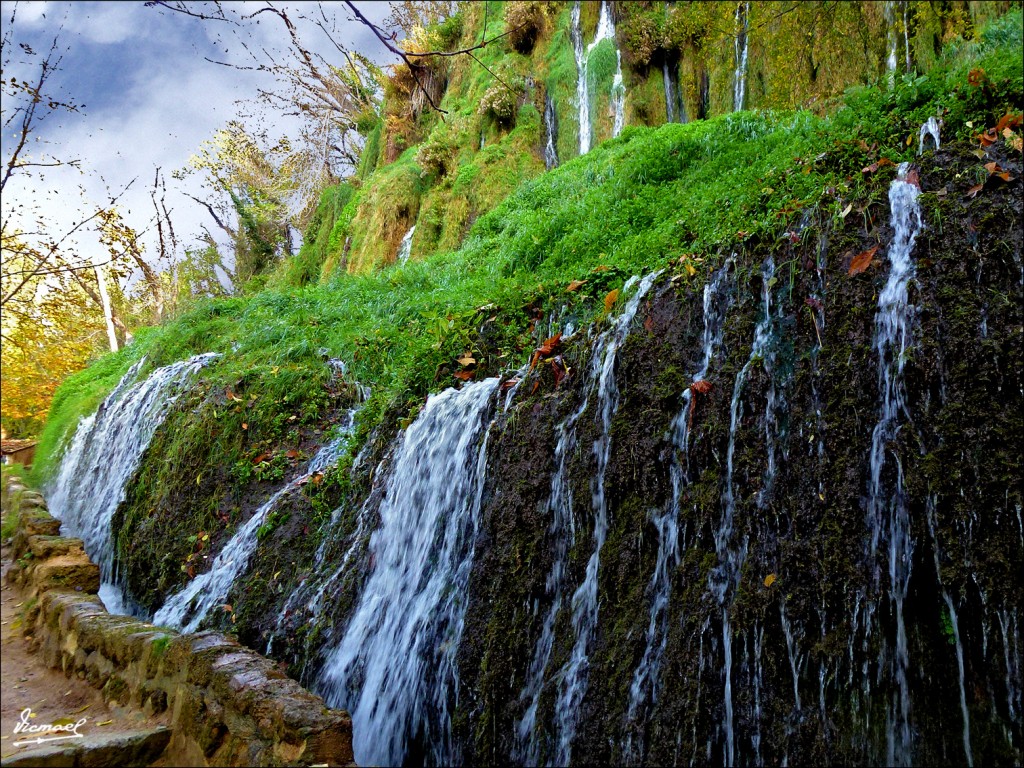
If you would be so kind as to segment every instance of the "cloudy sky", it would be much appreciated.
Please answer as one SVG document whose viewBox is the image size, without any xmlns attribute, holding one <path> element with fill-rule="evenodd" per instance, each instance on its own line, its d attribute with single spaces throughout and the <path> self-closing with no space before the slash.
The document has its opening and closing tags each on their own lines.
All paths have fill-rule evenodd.
<svg viewBox="0 0 1024 768">
<path fill-rule="evenodd" d="M 79 184 L 90 202 L 98 205 L 136 180 L 119 205 L 130 226 L 144 230 L 153 212 L 148 190 L 157 166 L 167 175 L 167 201 L 180 238 L 190 244 L 202 224 L 212 225 L 207 212 L 181 192 L 199 193 L 199 179 L 171 180 L 170 172 L 184 167 L 200 144 L 239 113 L 239 102 L 255 99 L 257 88 L 273 86 L 268 74 L 218 65 L 205 59 L 249 64 L 238 35 L 254 50 L 283 51 L 287 40 L 282 23 L 268 13 L 238 29 L 223 23 L 204 21 L 139 2 L 4 2 L 0 3 L 4 32 L 12 31 L 16 54 L 5 77 L 30 75 L 55 38 L 62 60 L 52 88 L 64 99 L 85 106 L 77 113 L 57 113 L 40 125 L 34 152 L 63 159 L 80 158 L 82 174 L 69 170 L 48 172 L 44 181 L 16 186 L 13 177 L 4 194 L 4 215 L 11 212 L 14 199 L 42 202 L 46 215 L 57 222 L 71 222 L 82 208 Z M 326 2 L 322 10 L 336 25 L 338 42 L 363 53 L 382 65 L 393 59 L 366 27 L 350 19 L 348 9 L 338 2 Z M 299 23 L 304 42 L 332 62 L 339 57 L 328 40 L 312 25 Z M 295 129 L 283 116 L 265 112 L 257 121 L 273 137 Z M 355 3 L 369 19 L 379 23 L 390 14 L 388 3 L 363 1 Z M 275 3 L 294 19 L 317 10 L 315 3 Z M 265 2 L 231 3 L 233 13 L 247 13 L 266 6 Z M 4 165 L 13 146 L 9 128 L 1 139 Z M 77 245 L 85 252 L 99 247 L 94 239 L 85 238 Z M 208 4 L 189 2 L 189 9 L 210 11 Z M 32 57 L 16 47 L 23 42 L 37 53 Z"/>
</svg>

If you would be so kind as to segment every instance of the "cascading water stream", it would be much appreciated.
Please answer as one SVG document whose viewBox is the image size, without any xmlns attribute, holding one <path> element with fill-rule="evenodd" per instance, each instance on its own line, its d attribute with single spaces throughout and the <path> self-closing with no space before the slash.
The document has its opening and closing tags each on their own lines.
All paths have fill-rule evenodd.
<svg viewBox="0 0 1024 768">
<path fill-rule="evenodd" d="M 571 12 L 570 36 L 574 51 L 578 71 L 577 90 L 577 99 L 579 114 L 579 150 L 581 155 L 588 153 L 592 146 L 593 132 L 591 113 L 588 61 L 591 53 L 603 40 L 610 40 L 615 43 L 615 27 L 611 14 L 610 4 L 606 0 L 602 0 L 598 25 L 593 40 L 584 50 L 580 20 L 581 2 L 577 0 Z M 624 125 L 625 113 L 625 89 L 621 65 L 621 52 L 615 44 L 617 62 L 610 95 L 613 120 L 612 137 L 618 136 Z"/>
<path fill-rule="evenodd" d="M 940 548 L 936 531 L 937 527 L 935 519 L 937 502 L 934 495 L 928 494 L 926 509 L 928 527 L 932 542 L 933 555 L 937 578 L 948 612 L 955 643 L 959 678 L 960 704 L 963 722 L 963 743 L 966 761 L 968 768 L 973 768 L 973 754 L 970 738 L 970 722 L 966 699 L 966 693 L 964 673 L 964 651 L 959 628 L 958 615 L 953 601 L 943 582 L 940 560 Z"/>
<path fill-rule="evenodd" d="M 905 56 L 906 72 L 911 72 L 912 67 L 911 52 L 909 40 L 909 3 L 905 0 L 901 0 L 903 20 L 903 32 L 905 47 Z"/>
<path fill-rule="evenodd" d="M 578 723 L 579 709 L 589 684 L 589 655 L 598 617 L 598 577 L 600 557 L 608 531 L 608 512 L 604 484 L 611 446 L 611 423 L 619 404 L 619 392 L 614 378 L 618 351 L 629 334 L 632 322 L 641 302 L 659 275 L 659 271 L 644 276 L 622 313 L 604 335 L 598 345 L 600 364 L 597 387 L 597 404 L 600 432 L 593 445 L 596 468 L 591 481 L 591 504 L 594 517 L 593 550 L 588 562 L 584 579 L 572 597 L 572 623 L 576 639 L 569 659 L 558 673 L 558 691 L 555 710 L 557 740 L 554 763 L 565 766 L 570 762 L 572 745 Z M 623 290 L 631 288 L 632 279 Z"/>
<path fill-rule="evenodd" d="M 341 434 L 319 450 L 304 472 L 276 492 L 246 521 L 223 547 L 214 559 L 209 570 L 196 576 L 181 590 L 168 598 L 154 616 L 154 623 L 177 628 L 186 633 L 195 631 L 211 609 L 224 603 L 232 585 L 243 572 L 258 544 L 258 532 L 284 496 L 303 485 L 311 476 L 332 467 L 344 451 L 354 424 L 355 410 L 349 411 Z"/>
<path fill-rule="evenodd" d="M 56 475 L 46 494 L 51 513 L 61 520 L 64 534 L 81 538 L 91 559 L 99 565 L 101 574 L 100 596 L 111 613 L 124 613 L 129 609 L 115 571 L 115 555 L 110 521 L 124 496 L 125 485 L 134 473 L 153 435 L 192 376 L 218 355 L 210 352 L 157 369 L 141 382 L 134 382 L 145 359 L 133 365 L 95 413 L 81 421 Z"/>
<path fill-rule="evenodd" d="M 757 325 L 749 359 L 736 377 L 730 408 L 730 427 L 726 466 L 726 480 L 722 498 L 722 517 L 715 533 L 715 543 L 719 564 L 708 576 L 709 589 L 721 608 L 725 691 L 724 695 L 725 717 L 722 725 L 724 738 L 724 762 L 728 765 L 736 764 L 736 753 L 732 685 L 732 639 L 729 613 L 746 556 L 748 544 L 746 535 L 737 545 L 733 540 L 736 505 L 733 475 L 736 440 L 742 409 L 741 397 L 750 369 L 755 362 L 763 361 L 767 364 L 771 357 L 773 318 L 771 290 L 774 283 L 775 263 L 770 255 L 762 269 L 762 300 L 764 315 Z M 765 424 L 774 423 L 774 398 L 769 394 Z M 774 445 L 770 442 L 767 447 L 771 466 Z M 770 376 L 770 392 L 774 387 L 774 377 Z"/>
<path fill-rule="evenodd" d="M 546 579 L 546 594 L 552 598 L 531 661 L 520 700 L 527 703 L 527 708 L 516 726 L 516 753 L 524 765 L 539 765 L 540 744 L 535 731 L 537 711 L 545 680 L 544 675 L 553 649 L 555 621 L 562 607 L 564 583 L 569 551 L 575 543 L 575 526 L 573 512 L 573 498 L 568 476 L 569 463 L 577 445 L 576 425 L 587 409 L 598 379 L 600 354 L 594 353 L 585 394 L 580 406 L 558 425 L 555 453 L 556 470 L 552 476 L 551 487 L 547 508 L 551 515 L 549 533 L 554 545 L 553 563 Z"/>
<path fill-rule="evenodd" d="M 666 122 L 671 123 L 675 122 L 686 123 L 685 107 L 680 97 L 678 83 L 678 78 L 675 64 L 671 68 L 667 59 L 662 64 L 663 83 L 666 107 Z"/>
<path fill-rule="evenodd" d="M 868 557 L 873 566 L 874 588 L 879 590 L 882 574 L 879 553 L 882 543 L 887 546 L 889 583 L 888 596 L 896 617 L 897 641 L 892 661 L 896 690 L 890 711 L 887 735 L 887 756 L 889 764 L 908 765 L 911 759 L 910 705 L 907 676 L 909 662 L 903 607 L 909 585 L 914 545 L 904 490 L 902 465 L 896 456 L 893 487 L 888 488 L 884 476 L 889 443 L 897 437 L 900 429 L 900 414 L 906 411 L 903 369 L 912 340 L 915 309 L 908 302 L 908 287 L 916 272 L 911 255 L 917 235 L 923 227 L 919 202 L 920 188 L 908 180 L 909 163 L 899 165 L 897 178 L 892 182 L 889 193 L 893 232 L 893 240 L 888 250 L 890 269 L 886 284 L 880 294 L 873 343 L 879 362 L 878 377 L 880 416 L 872 435 L 867 525 L 869 533 Z M 869 633 L 875 606 L 872 599 L 866 602 L 865 632 Z"/>
<path fill-rule="evenodd" d="M 570 13 L 570 38 L 573 48 L 577 69 L 577 87 L 576 96 L 578 111 L 578 132 L 579 154 L 585 154 L 590 150 L 591 134 L 589 87 L 587 77 L 587 64 L 586 51 L 583 44 L 581 22 L 581 0 L 576 0 Z"/>
<path fill-rule="evenodd" d="M 925 139 L 930 136 L 933 141 L 935 152 L 940 148 L 940 130 L 941 124 L 938 119 L 932 116 L 921 126 L 919 133 L 919 148 L 918 155 L 923 154 L 925 147 Z"/>
<path fill-rule="evenodd" d="M 898 60 L 897 55 L 898 47 L 896 26 L 895 19 L 895 4 L 894 0 L 885 0 L 883 8 L 883 13 L 886 24 L 887 32 L 887 52 L 886 67 L 891 76 L 895 76 Z"/>
<path fill-rule="evenodd" d="M 459 692 L 454 662 L 461 637 L 467 587 L 485 477 L 488 412 L 492 411 L 499 380 L 491 378 L 432 396 L 401 439 L 380 511 L 381 524 L 370 540 L 370 574 L 351 619 L 336 645 L 329 651 L 317 687 L 331 705 L 347 708 L 352 715 L 355 758 L 361 764 L 402 764 L 410 740 L 422 733 L 437 764 L 459 763 L 458 754 L 450 739 L 449 700 Z"/>
<path fill-rule="evenodd" d="M 411 255 L 412 241 L 416 227 L 414 224 L 402 238 L 396 256 L 397 263 L 403 264 L 407 262 Z"/>
<path fill-rule="evenodd" d="M 652 520 L 658 533 L 659 549 L 647 592 L 653 596 L 645 639 L 645 652 L 632 677 L 627 715 L 628 722 L 636 722 L 642 706 L 648 703 L 653 707 L 658 700 L 659 673 L 667 639 L 668 608 L 672 574 L 678 565 L 681 545 L 685 547 L 685 529 L 680 542 L 678 519 L 683 490 L 691 481 L 689 474 L 689 429 L 694 392 L 689 387 L 682 394 L 683 405 L 671 424 L 671 435 L 675 451 L 670 469 L 673 492 L 671 504 Z M 703 294 L 703 330 L 701 364 L 691 381 L 695 384 L 706 378 L 716 351 L 722 342 L 725 318 L 732 299 L 727 292 L 733 260 L 731 257 L 711 278 L 705 286 Z M 643 745 L 634 743 L 632 732 L 627 739 L 624 752 L 630 762 L 642 759 Z"/>
<path fill-rule="evenodd" d="M 734 111 L 741 111 L 744 107 L 744 102 L 749 50 L 748 47 L 750 2 L 742 2 L 737 5 L 735 18 L 737 33 L 734 43 L 735 69 L 734 78 Z"/>
<path fill-rule="evenodd" d="M 544 118 L 546 137 L 544 152 L 545 166 L 548 171 L 559 166 L 559 160 L 557 152 L 557 140 L 558 132 L 557 113 L 554 101 L 548 93 L 545 98 Z"/>
</svg>

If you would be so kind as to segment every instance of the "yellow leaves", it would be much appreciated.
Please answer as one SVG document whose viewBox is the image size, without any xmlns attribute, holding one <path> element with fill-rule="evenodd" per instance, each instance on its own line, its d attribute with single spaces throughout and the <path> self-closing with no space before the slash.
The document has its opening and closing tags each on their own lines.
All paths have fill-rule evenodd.
<svg viewBox="0 0 1024 768">
<path fill-rule="evenodd" d="M 620 293 L 620 289 L 614 289 L 607 294 L 604 300 L 605 313 L 609 313 L 614 306 L 619 297 Z"/>
<path fill-rule="evenodd" d="M 692 254 L 684 254 L 680 257 L 679 262 L 682 266 L 687 276 L 692 278 L 696 275 L 698 270 L 694 265 L 696 263 L 701 263 L 702 259 L 697 258 Z"/>
<path fill-rule="evenodd" d="M 764 578 L 763 583 L 765 588 L 769 588 L 777 581 L 777 577 L 774 573 L 770 573 Z"/>
<path fill-rule="evenodd" d="M 577 290 L 588 282 L 587 280 L 572 280 L 566 289 L 566 292 L 573 292 Z"/>
</svg>

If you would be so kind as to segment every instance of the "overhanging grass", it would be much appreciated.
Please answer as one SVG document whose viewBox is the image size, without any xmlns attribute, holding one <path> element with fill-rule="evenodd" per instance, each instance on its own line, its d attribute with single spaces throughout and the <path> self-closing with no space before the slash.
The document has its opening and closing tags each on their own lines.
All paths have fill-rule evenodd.
<svg viewBox="0 0 1024 768">
<path fill-rule="evenodd" d="M 248 382 L 259 397 L 253 418 L 272 422 L 294 403 L 315 403 L 326 378 L 323 353 L 346 360 L 352 376 L 375 392 L 363 420 L 372 424 L 390 407 L 412 406 L 428 392 L 450 385 L 455 356 L 472 351 L 487 372 L 521 365 L 530 351 L 530 308 L 572 303 L 572 316 L 585 323 L 602 313 L 604 295 L 630 275 L 673 264 L 683 254 L 695 255 L 706 274 L 745 238 L 773 239 L 784 235 L 811 206 L 826 214 L 879 191 L 879 180 L 864 176 L 859 170 L 881 154 L 895 161 L 914 158 L 918 125 L 926 116 L 944 112 L 946 137 L 965 136 L 995 122 L 1005 109 L 1022 109 L 1020 11 L 1015 11 L 927 77 L 901 80 L 894 88 L 863 88 L 848 94 L 848 106 L 830 119 L 806 113 L 737 113 L 694 124 L 626 129 L 620 137 L 525 184 L 476 223 L 462 249 L 361 276 L 336 275 L 331 282 L 292 290 L 273 289 L 240 298 L 207 302 L 185 316 L 143 335 L 128 349 L 69 379 L 58 391 L 43 438 L 37 472 L 45 475 L 70 425 L 93 408 L 127 368 L 145 352 L 157 366 L 206 350 L 225 354 L 203 374 L 218 383 Z M 479 190 L 487 163 L 457 170 L 454 185 Z M 409 173 L 410 156 L 376 174 Z M 966 77 L 971 69 L 985 70 L 984 86 L 969 86 Z M 576 278 L 589 280 L 582 290 L 566 294 L 565 287 Z M 478 347 L 482 328 L 487 333 L 486 357 Z M 879 144 L 875 153 L 867 155 L 859 142 Z M 504 146 L 484 151 L 508 152 Z"/>
</svg>

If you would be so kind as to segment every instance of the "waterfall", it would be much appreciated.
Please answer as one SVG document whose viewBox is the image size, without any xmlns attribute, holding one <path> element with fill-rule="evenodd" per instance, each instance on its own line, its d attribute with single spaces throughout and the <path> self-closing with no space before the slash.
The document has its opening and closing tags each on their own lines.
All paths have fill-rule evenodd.
<svg viewBox="0 0 1024 768">
<path fill-rule="evenodd" d="M 906 70 L 909 74 L 912 68 L 911 54 L 909 40 L 909 26 L 908 11 L 909 3 L 905 0 L 901 0 L 903 16 L 903 32 L 905 47 L 905 58 Z"/>
<path fill-rule="evenodd" d="M 520 699 L 528 703 L 527 708 L 516 726 L 516 754 L 524 765 L 539 765 L 539 744 L 535 730 L 537 711 L 544 684 L 544 673 L 548 665 L 553 647 L 555 622 L 562 606 L 564 582 L 569 552 L 575 541 L 575 531 L 572 494 L 567 475 L 569 462 L 576 447 L 576 424 L 587 408 L 597 381 L 597 362 L 600 356 L 595 353 L 582 405 L 556 427 L 558 437 L 555 450 L 556 469 L 552 477 L 550 494 L 547 507 L 552 516 L 549 532 L 555 548 L 552 566 L 546 578 L 546 592 L 552 599 L 545 617 L 540 636 L 536 644 Z"/>
<path fill-rule="evenodd" d="M 883 11 L 887 29 L 887 54 L 886 65 L 887 71 L 892 75 L 896 73 L 898 58 L 897 59 L 898 47 L 895 17 L 895 4 L 894 0 L 885 0 Z"/>
<path fill-rule="evenodd" d="M 579 112 L 579 154 L 586 154 L 591 149 L 593 131 L 590 110 L 590 92 L 588 80 L 588 62 L 590 54 L 605 39 L 615 42 L 615 27 L 611 15 L 610 5 L 606 0 L 602 0 L 598 25 L 593 41 L 584 49 L 580 21 L 581 2 L 577 0 L 571 12 L 570 38 L 573 46 L 578 71 L 577 90 L 577 100 Z M 613 124 L 612 137 L 618 136 L 624 124 L 625 89 L 621 66 L 621 52 L 616 44 L 617 67 L 612 86 L 610 104 L 613 116 Z"/>
<path fill-rule="evenodd" d="M 734 43 L 735 71 L 734 78 L 734 111 L 741 111 L 744 107 L 744 101 L 748 59 L 748 46 L 750 2 L 742 2 L 737 5 L 735 18 L 737 33 Z"/>
<path fill-rule="evenodd" d="M 350 410 L 342 427 L 342 434 L 320 449 L 310 462 L 305 472 L 292 480 L 272 495 L 235 533 L 215 557 L 209 570 L 195 577 L 184 588 L 167 599 L 164 604 L 154 615 L 154 623 L 179 629 L 184 632 L 194 632 L 212 609 L 223 604 L 233 583 L 244 571 L 259 542 L 259 529 L 264 525 L 283 497 L 301 486 L 312 476 L 333 466 L 343 452 L 354 425 L 355 410 Z"/>
<path fill-rule="evenodd" d="M 932 541 L 933 556 L 937 579 L 949 614 L 950 623 L 954 638 L 956 651 L 959 681 L 960 703 L 963 725 L 962 737 L 966 761 L 968 768 L 973 768 L 973 752 L 971 746 L 969 713 L 966 701 L 966 691 L 964 673 L 964 651 L 959 628 L 958 615 L 953 601 L 948 591 L 943 583 L 940 560 L 940 549 L 936 529 L 935 513 L 937 508 L 935 495 L 928 494 L 926 509 L 928 528 Z"/>
<path fill-rule="evenodd" d="M 411 255 L 412 241 L 416 227 L 414 224 L 403 237 L 399 245 L 396 255 L 396 261 L 402 264 L 406 263 L 409 259 Z"/>
<path fill-rule="evenodd" d="M 81 538 L 91 559 L 99 565 L 101 574 L 100 596 L 111 613 L 125 613 L 127 609 L 122 588 L 117 579 L 111 520 L 124 495 L 125 485 L 134 473 L 153 435 L 192 376 L 218 355 L 211 353 L 198 356 L 155 370 L 143 382 L 134 382 L 146 359 L 132 366 L 94 414 L 82 420 L 47 492 L 50 512 L 62 521 L 63 534 Z"/>
<path fill-rule="evenodd" d="M 679 508 L 685 486 L 689 484 L 689 429 L 694 392 L 689 387 L 682 394 L 683 405 L 671 424 L 671 435 L 675 451 L 670 469 L 673 493 L 670 505 L 652 520 L 657 531 L 659 544 L 655 566 L 647 591 L 652 596 L 649 619 L 645 636 L 645 652 L 632 677 L 627 715 L 629 722 L 636 722 L 641 706 L 648 702 L 654 707 L 658 699 L 659 672 L 667 640 L 668 607 L 672 576 L 679 562 L 681 544 L 678 523 Z M 697 383 L 706 378 L 716 351 L 722 342 L 725 318 L 732 299 L 726 292 L 729 282 L 729 273 L 734 262 L 731 257 L 709 280 L 703 290 L 703 331 L 701 365 L 690 381 Z M 630 762 L 642 759 L 643 744 L 634 745 L 631 733 L 623 750 Z M 685 529 L 682 538 L 685 547 Z"/>
<path fill-rule="evenodd" d="M 485 476 L 488 421 L 499 379 L 491 378 L 432 396 L 402 438 L 380 510 L 381 523 L 369 542 L 371 571 L 352 617 L 339 640 L 329 652 L 317 687 L 331 705 L 349 709 L 353 722 L 353 747 L 359 764 L 402 765 L 409 740 L 423 735 L 437 764 L 459 763 L 458 752 L 450 742 L 449 699 L 459 694 L 455 658 L 459 645 Z"/>
<path fill-rule="evenodd" d="M 541 745 L 536 725 L 538 704 L 546 683 L 557 682 L 559 686 L 556 715 L 560 737 L 552 763 L 563 764 L 569 763 L 569 752 L 576 725 L 576 711 L 586 689 L 586 654 L 597 617 L 597 577 L 600 549 L 607 531 L 607 512 L 603 486 L 610 450 L 610 422 L 618 404 L 618 392 L 613 378 L 617 351 L 627 336 L 641 300 L 660 273 L 656 271 L 643 279 L 622 313 L 596 341 L 581 405 L 557 427 L 558 438 L 555 451 L 556 466 L 547 507 L 552 516 L 549 532 L 555 548 L 552 566 L 546 579 L 546 593 L 552 598 L 531 661 L 520 700 L 528 704 L 516 727 L 516 755 L 526 765 L 539 765 Z M 553 648 L 555 622 L 563 605 L 566 570 L 570 550 L 575 543 L 573 500 L 568 478 L 569 464 L 577 445 L 576 425 L 587 409 L 595 392 L 598 396 L 599 417 L 603 432 L 592 447 L 599 466 L 591 484 L 593 509 L 595 513 L 595 549 L 589 561 L 584 582 L 576 591 L 571 602 L 576 641 L 571 659 L 552 677 L 544 679 Z M 624 286 L 624 292 L 638 281 L 635 276 Z"/>
<path fill-rule="evenodd" d="M 604 545 L 608 528 L 607 500 L 605 494 L 604 481 L 610 455 L 612 419 L 619 406 L 619 394 L 615 379 L 617 353 L 626 339 L 640 303 L 661 271 L 649 274 L 643 278 L 621 314 L 598 343 L 597 404 L 600 432 L 593 445 L 596 468 L 591 481 L 591 505 L 594 516 L 593 549 L 587 565 L 584 579 L 572 597 L 572 623 L 576 638 L 571 655 L 557 675 L 559 683 L 555 713 L 558 736 L 554 764 L 567 765 L 570 761 L 572 744 L 578 723 L 579 708 L 587 689 L 589 680 L 589 654 L 598 616 L 598 575 L 601 551 Z M 631 280 L 623 290 L 630 288 Z"/>
<path fill-rule="evenodd" d="M 725 691 L 724 695 L 725 713 L 723 728 L 725 749 L 724 762 L 728 765 L 736 764 L 736 753 L 732 685 L 732 642 L 729 612 L 735 591 L 739 584 L 742 567 L 746 557 L 748 543 L 745 535 L 738 547 L 733 544 L 734 521 L 736 506 L 733 472 L 737 433 L 742 411 L 741 397 L 750 368 L 756 362 L 769 360 L 773 318 L 771 299 L 771 289 L 774 283 L 775 266 L 773 257 L 769 256 L 762 268 L 762 300 L 764 315 L 757 325 L 749 359 L 736 377 L 730 407 L 730 429 L 726 460 L 726 480 L 722 498 L 722 516 L 715 533 L 715 543 L 719 564 L 708 576 L 708 586 L 721 609 Z M 769 396 L 765 420 L 767 425 L 774 422 L 773 397 Z M 773 460 L 773 448 L 770 442 L 768 448 L 770 472 Z"/>
<path fill-rule="evenodd" d="M 544 118 L 546 133 L 546 141 L 544 151 L 545 164 L 547 171 L 559 166 L 559 160 L 557 152 L 557 140 L 558 130 L 556 106 L 549 92 L 545 98 Z"/>
<path fill-rule="evenodd" d="M 613 116 L 613 124 L 612 137 L 618 137 L 624 127 L 625 111 L 625 101 L 626 91 L 624 83 L 621 62 L 621 52 L 616 46 L 616 58 L 617 60 L 616 71 L 613 81 L 611 97 L 611 105 Z"/>
<path fill-rule="evenodd" d="M 903 368 L 912 340 L 914 309 L 908 302 L 908 285 L 916 273 L 911 255 L 917 235 L 923 227 L 919 203 L 920 187 L 907 181 L 908 163 L 899 165 L 898 175 L 890 187 L 889 196 L 894 236 L 888 251 L 890 271 L 878 302 L 873 343 L 879 362 L 878 378 L 880 415 L 872 435 L 867 525 L 870 536 L 868 544 L 869 561 L 874 563 L 874 585 L 878 588 L 881 576 L 878 554 L 881 542 L 888 546 L 889 599 L 894 609 L 897 627 L 897 646 L 892 661 L 897 689 L 889 715 L 888 764 L 906 765 L 910 763 L 911 737 L 907 673 L 909 661 L 903 607 L 909 583 L 914 545 L 904 491 L 902 465 L 896 457 L 894 487 L 887 490 L 883 477 L 889 442 L 896 438 L 900 428 L 900 413 L 907 411 L 904 399 Z M 870 631 L 870 616 L 874 606 L 869 604 L 865 630 Z"/>
<path fill-rule="evenodd" d="M 585 154 L 590 150 L 591 136 L 589 90 L 587 78 L 587 60 L 582 38 L 582 31 L 580 22 L 581 0 L 576 0 L 573 6 L 570 17 L 570 36 L 577 67 L 577 91 L 576 95 L 578 110 L 579 154 Z"/>
<path fill-rule="evenodd" d="M 925 146 L 925 139 L 929 136 L 932 138 L 936 152 L 940 147 L 940 131 L 941 123 L 932 115 L 921 127 L 919 133 L 919 148 L 918 155 L 923 154 Z"/>
<path fill-rule="evenodd" d="M 662 65 L 663 82 L 666 106 L 666 122 L 671 122 L 687 123 L 687 117 L 684 103 L 679 89 L 677 64 L 670 66 L 667 57 Z"/>
</svg>

